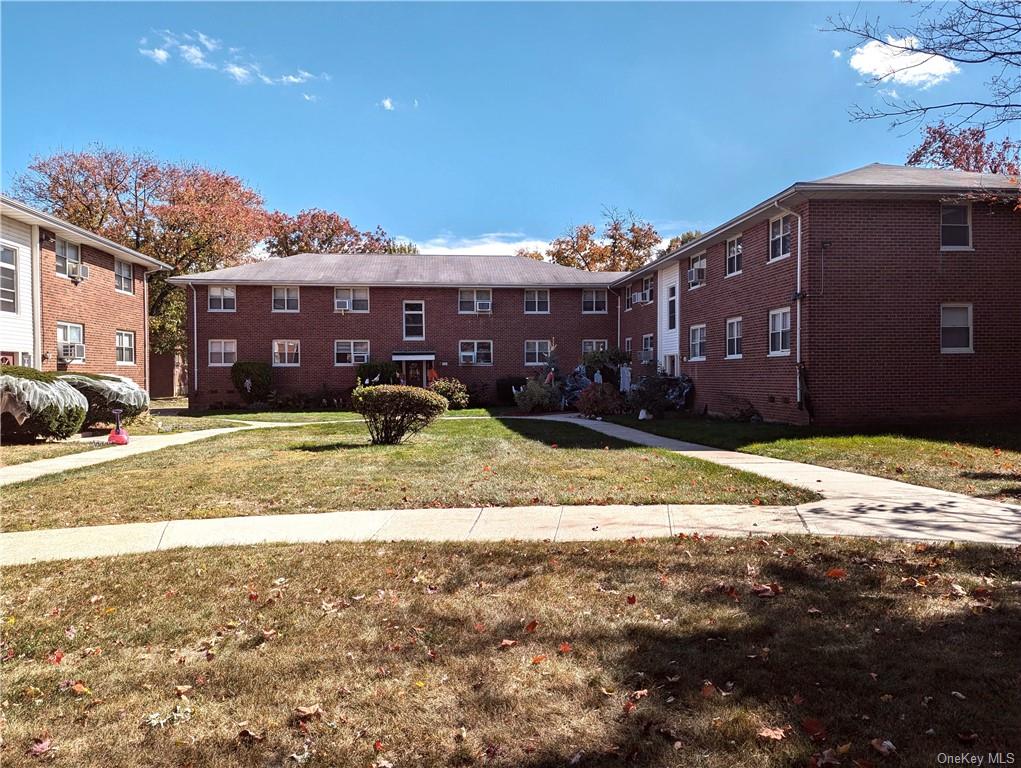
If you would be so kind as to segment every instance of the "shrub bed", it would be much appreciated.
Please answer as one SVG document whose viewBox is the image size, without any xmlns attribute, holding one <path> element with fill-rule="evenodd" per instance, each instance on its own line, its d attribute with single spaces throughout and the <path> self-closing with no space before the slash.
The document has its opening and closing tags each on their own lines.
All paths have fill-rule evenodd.
<svg viewBox="0 0 1021 768">
<path fill-rule="evenodd" d="M 392 361 L 381 361 L 379 362 L 370 362 L 359 364 L 356 370 L 357 382 L 363 386 L 398 384 L 400 380 L 400 367 Z"/>
<path fill-rule="evenodd" d="M 624 398 L 616 385 L 608 383 L 592 384 L 581 393 L 576 404 L 577 409 L 582 415 L 590 417 L 602 417 L 619 414 L 625 411 L 626 405 Z"/>
<path fill-rule="evenodd" d="M 59 374 L 59 379 L 68 383 L 86 397 L 89 405 L 84 424 L 91 426 L 116 422 L 113 410 L 120 410 L 122 419 L 129 421 L 145 412 L 149 406 L 149 398 L 146 392 L 131 380 L 117 376 L 77 373 L 69 374 Z"/>
<path fill-rule="evenodd" d="M 247 404 L 267 401 L 272 388 L 272 370 L 270 365 L 264 362 L 238 360 L 231 366 L 231 374 L 232 382 L 236 391 Z"/>
<path fill-rule="evenodd" d="M 5 438 L 33 439 L 39 437 L 64 439 L 81 430 L 89 405 L 88 399 L 69 383 L 53 373 L 46 373 L 20 366 L 0 366 L 0 428 Z"/>
<path fill-rule="evenodd" d="M 439 394 L 422 388 L 399 385 L 380 385 L 368 387 L 357 387 L 351 397 L 353 409 L 365 418 L 373 445 L 397 445 L 423 429 L 447 410 L 447 400 Z"/>
<path fill-rule="evenodd" d="M 537 379 L 528 379 L 523 389 L 515 394 L 515 401 L 519 409 L 527 413 L 548 412 L 559 409 L 562 401 L 562 392 L 560 386 L 556 383 L 547 384 Z"/>
<path fill-rule="evenodd" d="M 467 408 L 469 404 L 470 398 L 467 387 L 459 380 L 455 378 L 438 378 L 430 385 L 429 389 L 445 398 L 448 403 L 448 407 L 452 410 L 457 410 Z"/>
</svg>

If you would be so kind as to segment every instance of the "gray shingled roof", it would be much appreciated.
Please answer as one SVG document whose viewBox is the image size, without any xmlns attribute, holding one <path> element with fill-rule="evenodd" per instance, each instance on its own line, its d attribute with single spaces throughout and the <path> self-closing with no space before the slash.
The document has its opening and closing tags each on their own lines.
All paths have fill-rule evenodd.
<svg viewBox="0 0 1021 768">
<path fill-rule="evenodd" d="M 800 182 L 794 186 L 810 189 L 817 186 L 831 186 L 874 187 L 878 189 L 895 188 L 936 188 L 958 191 L 1017 189 L 1018 181 L 1005 175 L 971 172 L 952 169 L 925 168 L 873 163 L 866 166 L 808 182 Z"/>
<path fill-rule="evenodd" d="M 178 284 L 197 283 L 277 284 L 380 286 L 507 287 L 532 286 L 559 287 L 607 286 L 627 274 L 623 272 L 590 272 L 518 256 L 389 254 L 306 254 L 283 258 L 272 258 L 248 264 L 214 271 L 176 277 L 171 281 Z"/>
</svg>

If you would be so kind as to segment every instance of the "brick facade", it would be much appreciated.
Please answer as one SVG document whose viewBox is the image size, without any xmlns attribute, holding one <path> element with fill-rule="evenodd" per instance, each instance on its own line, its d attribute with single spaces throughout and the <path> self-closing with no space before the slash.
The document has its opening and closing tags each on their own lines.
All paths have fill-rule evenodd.
<svg viewBox="0 0 1021 768">
<path fill-rule="evenodd" d="M 371 287 L 369 313 L 335 312 L 333 306 L 334 289 L 327 286 L 301 286 L 298 313 L 272 312 L 272 286 L 237 286 L 236 312 L 207 312 L 207 285 L 198 285 L 188 290 L 189 335 L 198 350 L 198 376 L 191 376 L 191 403 L 198 408 L 238 402 L 228 367 L 210 367 L 208 360 L 208 339 L 236 339 L 238 360 L 271 362 L 273 340 L 297 340 L 301 342 L 299 367 L 274 367 L 274 385 L 285 391 L 314 392 L 323 388 L 344 389 L 355 386 L 356 366 L 334 366 L 334 340 L 370 340 L 370 360 L 389 361 L 394 352 L 434 352 L 436 375 L 457 378 L 473 389 L 484 403 L 496 399 L 495 381 L 504 376 L 533 376 L 538 368 L 524 365 L 525 340 L 555 340 L 558 363 L 565 372 L 579 363 L 584 339 L 606 340 L 611 347 L 616 344 L 617 307 L 615 294 L 608 292 L 606 314 L 583 314 L 581 289 L 550 289 L 550 314 L 525 314 L 523 288 L 493 289 L 491 314 L 459 314 L 457 288 Z M 418 300 L 425 302 L 425 341 L 403 341 L 403 301 Z M 493 344 L 493 365 L 459 365 L 460 340 L 491 340 Z M 189 354 L 189 365 L 195 365 L 194 347 Z M 193 295 L 197 300 L 197 314 L 193 314 Z M 191 326 L 197 316 L 198 332 Z"/>
<path fill-rule="evenodd" d="M 627 302 L 625 297 L 635 292 L 641 292 L 644 281 L 640 278 L 616 287 L 621 302 L 620 349 L 626 349 L 627 339 L 631 339 L 632 352 L 634 363 L 633 369 L 635 376 L 654 374 L 656 369 L 655 355 L 651 363 L 641 364 L 641 355 L 643 336 L 651 333 L 654 350 L 658 349 L 660 342 L 656 335 L 657 329 L 657 309 L 659 301 L 656 272 L 647 276 L 651 278 L 652 292 L 652 300 L 648 302 L 632 302 L 631 308 L 627 309 Z"/>
<path fill-rule="evenodd" d="M 89 270 L 89 277 L 77 283 L 56 272 L 56 238 L 51 231 L 40 228 L 40 287 L 42 371 L 66 370 L 70 372 L 110 373 L 129 377 L 142 387 L 146 387 L 145 374 L 147 309 L 145 305 L 145 268 L 133 264 L 133 294 L 115 290 L 114 256 L 87 244 L 80 245 L 81 261 Z M 57 323 L 71 323 L 83 326 L 86 355 L 84 362 L 58 363 Z M 135 362 L 130 364 L 116 362 L 116 331 L 134 332 Z"/>
</svg>

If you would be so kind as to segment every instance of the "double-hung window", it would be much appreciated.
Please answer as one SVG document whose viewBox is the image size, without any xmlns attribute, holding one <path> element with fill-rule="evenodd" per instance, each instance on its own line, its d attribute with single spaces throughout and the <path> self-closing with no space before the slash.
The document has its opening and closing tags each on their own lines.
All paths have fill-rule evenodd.
<svg viewBox="0 0 1021 768">
<path fill-rule="evenodd" d="M 115 259 L 114 265 L 115 283 L 115 289 L 120 292 L 134 294 L 133 265 L 129 262 L 119 260 Z"/>
<path fill-rule="evenodd" d="M 689 269 L 687 274 L 687 278 L 689 289 L 694 289 L 706 283 L 706 255 L 704 252 L 693 256 L 689 260 Z"/>
<path fill-rule="evenodd" d="M 583 354 L 607 350 L 608 346 L 608 341 L 605 339 L 584 339 L 582 345 L 582 350 Z"/>
<path fill-rule="evenodd" d="M 272 289 L 272 312 L 299 312 L 299 288 L 296 286 L 274 286 Z"/>
<path fill-rule="evenodd" d="M 334 291 L 334 310 L 338 312 L 346 312 L 365 313 L 369 311 L 369 288 L 354 288 L 336 287 Z"/>
<path fill-rule="evenodd" d="M 778 218 L 774 219 L 770 222 L 770 237 L 768 261 L 773 261 L 787 257 L 791 255 L 791 224 L 792 216 L 788 214 Z"/>
<path fill-rule="evenodd" d="M 582 312 L 588 314 L 607 313 L 607 293 L 606 289 L 584 289 L 582 292 Z"/>
<path fill-rule="evenodd" d="M 459 360 L 461 365 L 492 365 L 493 361 L 493 354 L 492 341 L 488 340 L 463 340 L 459 342 Z"/>
<path fill-rule="evenodd" d="M 525 343 L 525 366 L 544 365 L 548 360 L 550 352 L 550 340 L 527 340 Z"/>
<path fill-rule="evenodd" d="M 130 331 L 121 331 L 119 330 L 115 332 L 115 341 L 116 363 L 119 365 L 131 365 L 135 364 L 135 333 Z"/>
<path fill-rule="evenodd" d="M 973 337 L 972 328 L 973 322 L 972 303 L 948 303 L 941 305 L 940 340 L 942 353 L 951 354 L 969 353 L 973 352 Z"/>
<path fill-rule="evenodd" d="M 698 361 L 705 360 L 706 356 L 706 324 L 690 325 L 689 332 L 689 361 Z"/>
<path fill-rule="evenodd" d="M 208 287 L 208 312 L 232 312 L 236 311 L 236 288 L 233 286 L 225 286 L 213 285 Z"/>
<path fill-rule="evenodd" d="M 350 366 L 369 362 L 370 342 L 367 340 L 335 340 L 334 352 L 335 356 L 335 366 Z"/>
<path fill-rule="evenodd" d="M 272 343 L 272 365 L 275 367 L 295 367 L 300 365 L 300 341 L 296 340 L 274 340 Z"/>
<path fill-rule="evenodd" d="M 667 325 L 669 330 L 676 330 L 677 322 L 677 285 L 670 285 L 667 290 L 668 297 L 667 304 Z"/>
<path fill-rule="evenodd" d="M 645 297 L 645 302 L 652 302 L 654 299 L 654 278 L 650 276 L 643 278 L 642 284 L 642 292 Z"/>
<path fill-rule="evenodd" d="M 727 277 L 741 273 L 742 269 L 742 260 L 743 250 L 742 237 L 740 236 L 727 240 L 726 247 L 726 265 L 725 274 Z"/>
<path fill-rule="evenodd" d="M 524 312 L 527 314 L 548 314 L 550 311 L 550 295 L 548 289 L 525 289 L 524 294 Z"/>
<path fill-rule="evenodd" d="M 58 357 L 71 362 L 83 362 L 85 358 L 84 337 L 84 325 L 73 323 L 57 322 L 57 335 Z"/>
<path fill-rule="evenodd" d="M 462 314 L 488 313 L 492 311 L 492 293 L 491 289 L 463 289 L 459 289 L 458 312 Z"/>
<path fill-rule="evenodd" d="M 647 334 L 642 336 L 642 351 L 650 353 L 654 350 L 653 343 L 654 334 Z"/>
<path fill-rule="evenodd" d="M 769 356 L 784 356 L 790 354 L 790 330 L 791 318 L 790 307 L 769 311 Z"/>
<path fill-rule="evenodd" d="M 424 340 L 425 336 L 425 314 L 424 301 L 403 301 L 403 340 Z"/>
<path fill-rule="evenodd" d="M 16 249 L 3 245 L 0 249 L 0 311 L 12 313 L 16 313 L 18 309 L 17 305 L 18 285 L 18 255 Z"/>
<path fill-rule="evenodd" d="M 971 210 L 969 204 L 941 204 L 941 250 L 968 250 L 972 247 L 971 228 Z"/>
<path fill-rule="evenodd" d="M 629 354 L 632 352 L 633 344 L 632 337 L 626 337 L 625 342 L 624 351 Z"/>
<path fill-rule="evenodd" d="M 56 241 L 56 273 L 66 276 L 72 276 L 79 273 L 81 264 L 81 256 L 79 246 L 59 238 Z"/>
<path fill-rule="evenodd" d="M 741 359 L 742 353 L 743 321 L 741 317 L 735 317 L 726 319 L 726 359 Z"/>
<path fill-rule="evenodd" d="M 633 301 L 633 295 L 631 289 L 631 285 L 624 286 L 624 311 L 629 311 L 632 309 Z"/>
<path fill-rule="evenodd" d="M 232 366 L 237 359 L 237 351 L 236 340 L 232 339 L 210 339 L 208 342 L 208 365 L 211 367 L 221 367 Z"/>
</svg>

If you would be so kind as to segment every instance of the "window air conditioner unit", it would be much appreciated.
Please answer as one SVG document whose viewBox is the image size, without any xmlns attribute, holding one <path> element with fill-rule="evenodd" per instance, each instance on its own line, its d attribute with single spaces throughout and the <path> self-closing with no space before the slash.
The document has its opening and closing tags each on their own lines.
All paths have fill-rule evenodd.
<svg viewBox="0 0 1021 768">
<path fill-rule="evenodd" d="M 693 286 L 700 285 L 704 282 L 705 272 L 704 268 L 692 268 L 687 271 L 687 277 L 689 286 Z"/>
<path fill-rule="evenodd" d="M 62 361 L 67 361 L 85 358 L 85 345 L 78 343 L 60 343 L 58 357 Z"/>
<path fill-rule="evenodd" d="M 650 349 L 646 350 L 642 350 L 640 356 L 640 361 L 643 363 L 651 363 L 654 358 L 654 350 Z"/>
<path fill-rule="evenodd" d="M 644 299 L 644 294 L 641 292 L 635 291 L 637 292 L 632 292 L 631 297 L 631 303 L 636 304 L 641 303 Z"/>
<path fill-rule="evenodd" d="M 67 274 L 71 279 L 79 281 L 87 279 L 89 275 L 89 269 L 87 265 L 73 262 L 69 262 L 67 265 Z"/>
<path fill-rule="evenodd" d="M 491 313 L 492 301 L 488 300 L 480 300 L 476 302 L 476 312 L 483 313 Z"/>
<path fill-rule="evenodd" d="M 353 353 L 352 358 L 353 362 L 358 364 L 365 363 L 369 362 L 369 355 L 362 353 Z"/>
<path fill-rule="evenodd" d="M 338 311 L 349 311 L 351 302 L 347 299 L 338 299 L 335 303 L 335 309 Z"/>
</svg>

